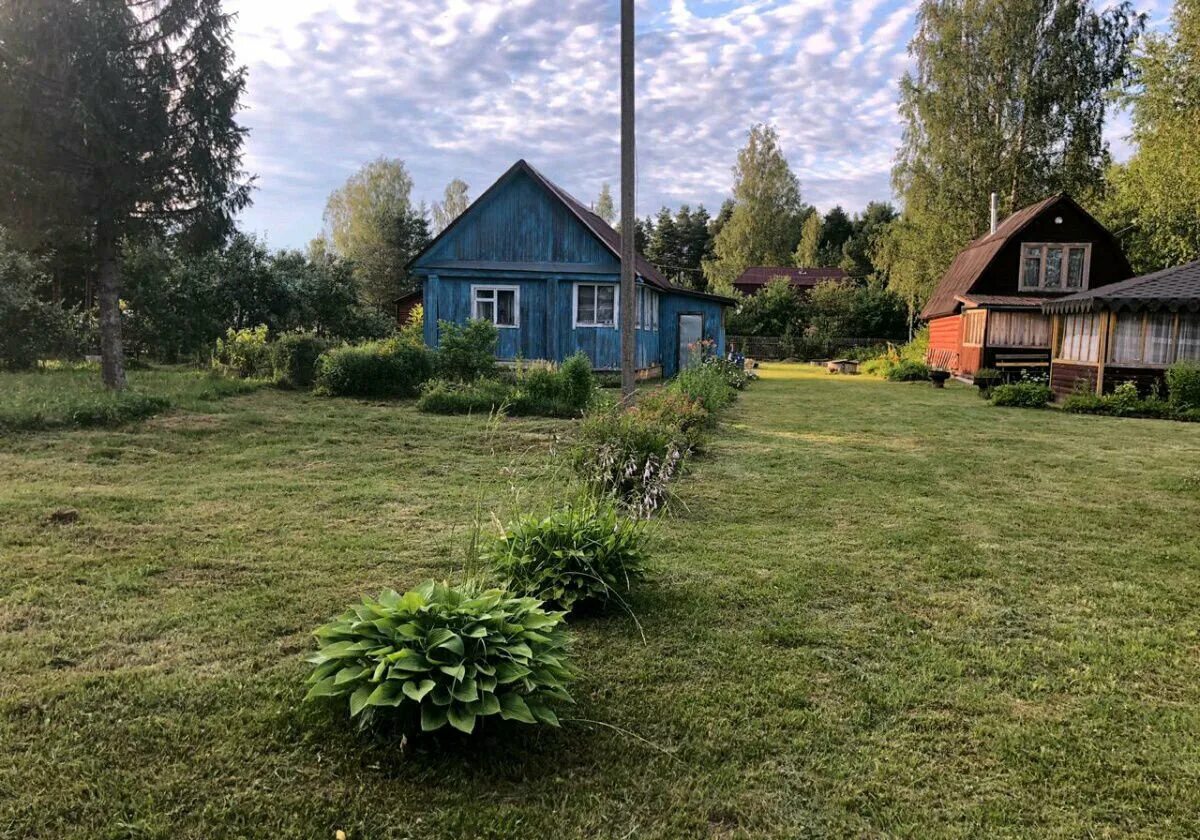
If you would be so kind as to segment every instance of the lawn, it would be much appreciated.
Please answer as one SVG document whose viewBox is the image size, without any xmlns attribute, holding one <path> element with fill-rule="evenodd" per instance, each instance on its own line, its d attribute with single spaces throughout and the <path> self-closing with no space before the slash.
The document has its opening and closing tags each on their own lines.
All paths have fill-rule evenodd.
<svg viewBox="0 0 1200 840">
<path fill-rule="evenodd" d="M 569 421 L 429 417 L 404 404 L 327 400 L 267 388 L 111 430 L 47 431 L 0 436 L 0 813 L 0 837 L 330 837 L 341 828 L 352 838 L 620 838 L 857 836 L 1196 837 L 1200 827 L 1200 426 L 988 407 L 968 388 L 896 384 L 773 365 L 728 415 L 710 451 L 681 482 L 676 512 L 655 525 L 655 577 L 633 600 L 646 640 L 627 616 L 575 620 L 580 679 L 563 730 L 508 729 L 469 744 L 450 737 L 399 742 L 356 734 L 340 710 L 301 704 L 310 630 L 362 593 L 461 573 L 475 520 L 537 506 L 565 492 L 566 475 L 549 456 L 569 441 Z M 75 524 L 52 524 L 49 514 L 66 506 L 80 511 Z"/>
</svg>

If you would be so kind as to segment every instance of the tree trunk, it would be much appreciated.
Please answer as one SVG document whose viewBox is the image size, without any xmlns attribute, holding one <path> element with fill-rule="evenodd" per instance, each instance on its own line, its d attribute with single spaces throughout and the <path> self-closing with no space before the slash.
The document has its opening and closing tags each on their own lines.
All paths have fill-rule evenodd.
<svg viewBox="0 0 1200 840">
<path fill-rule="evenodd" d="M 123 390 L 126 386 L 126 378 L 121 330 L 120 295 L 121 268 L 116 235 L 110 224 L 101 221 L 97 229 L 99 320 L 102 380 L 105 386 L 113 390 Z"/>
</svg>

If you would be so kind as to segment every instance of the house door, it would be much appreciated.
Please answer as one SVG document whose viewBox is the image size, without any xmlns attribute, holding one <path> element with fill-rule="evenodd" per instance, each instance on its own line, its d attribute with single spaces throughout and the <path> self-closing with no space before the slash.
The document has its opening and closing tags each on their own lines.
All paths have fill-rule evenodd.
<svg viewBox="0 0 1200 840">
<path fill-rule="evenodd" d="M 678 319 L 678 349 L 677 362 L 679 370 L 683 370 L 687 365 L 691 357 L 689 346 L 700 342 L 703 337 L 703 316 L 696 314 L 679 314 Z"/>
</svg>

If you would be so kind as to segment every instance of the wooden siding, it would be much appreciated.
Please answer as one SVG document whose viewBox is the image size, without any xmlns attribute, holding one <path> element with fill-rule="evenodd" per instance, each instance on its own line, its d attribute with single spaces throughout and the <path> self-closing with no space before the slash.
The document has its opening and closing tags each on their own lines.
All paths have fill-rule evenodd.
<svg viewBox="0 0 1200 840">
<path fill-rule="evenodd" d="M 1134 382 L 1137 386 L 1141 395 L 1147 398 L 1157 386 L 1162 389 L 1162 393 L 1166 394 L 1165 383 L 1165 377 L 1166 369 L 1161 367 L 1134 367 L 1106 365 L 1105 370 L 1103 388 L 1104 393 L 1110 393 L 1119 385 L 1126 382 Z"/>
<path fill-rule="evenodd" d="M 1051 369 L 1050 386 L 1056 400 L 1061 400 L 1075 393 L 1079 389 L 1085 389 L 1089 392 L 1095 392 L 1095 385 L 1098 375 L 1098 367 L 1092 365 L 1055 362 Z"/>
<path fill-rule="evenodd" d="M 930 339 L 926 359 L 932 364 L 955 371 L 959 370 L 961 349 L 961 316 L 955 315 L 932 319 L 929 323 Z"/>
<path fill-rule="evenodd" d="M 1102 227 L 1080 212 L 1068 201 L 1058 201 L 1031 222 L 1026 228 L 1007 242 L 972 286 L 970 293 L 1000 295 L 1026 295 L 1034 297 L 1045 297 L 1057 293 L 1045 290 L 1021 290 L 1019 280 L 1022 243 L 1092 243 L 1092 248 L 1088 288 L 1095 288 L 1127 279 L 1132 273 L 1124 256 Z M 1055 224 L 1055 218 L 1062 218 L 1062 224 Z M 1073 290 L 1062 290 L 1063 296 Z"/>
<path fill-rule="evenodd" d="M 698 314 L 703 316 L 702 334 L 704 339 L 716 341 L 715 352 L 722 357 L 725 352 L 724 307 L 716 301 L 681 294 L 663 293 L 660 305 L 660 346 L 664 378 L 674 376 L 678 371 L 678 319 L 680 314 Z"/>
<path fill-rule="evenodd" d="M 523 172 L 511 173 L 509 181 L 471 209 L 471 216 L 453 229 L 416 263 L 418 268 L 477 261 L 491 263 L 518 263 L 532 266 L 553 264 L 557 267 L 585 266 L 619 272 L 619 262 L 608 248 L 596 238 L 562 202 L 552 198 L 543 187 Z"/>
</svg>

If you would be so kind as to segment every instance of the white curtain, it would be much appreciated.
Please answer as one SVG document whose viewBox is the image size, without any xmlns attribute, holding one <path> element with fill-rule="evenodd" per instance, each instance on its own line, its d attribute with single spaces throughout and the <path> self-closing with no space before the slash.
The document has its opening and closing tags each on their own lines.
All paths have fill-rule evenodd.
<svg viewBox="0 0 1200 840">
<path fill-rule="evenodd" d="M 1099 354 L 1099 343 L 1100 333 L 1098 316 L 1093 314 L 1069 315 L 1064 320 L 1060 357 L 1066 361 L 1089 362 L 1097 362 Z"/>
<path fill-rule="evenodd" d="M 1179 334 L 1177 360 L 1189 360 L 1200 361 L 1200 313 L 1181 313 L 1179 317 Z"/>
<path fill-rule="evenodd" d="M 1133 363 L 1141 363 L 1142 351 L 1142 327 L 1143 317 L 1142 313 L 1124 312 L 1117 312 L 1114 332 L 1111 359 L 1114 364 Z"/>
<path fill-rule="evenodd" d="M 1145 363 L 1164 365 L 1172 362 L 1173 340 L 1173 332 L 1175 320 L 1174 313 L 1166 312 L 1149 314 L 1147 321 L 1145 352 Z"/>
<path fill-rule="evenodd" d="M 988 345 L 994 347 L 1029 347 L 1046 348 L 1050 345 L 1051 323 L 1049 317 L 1036 313 L 993 310 L 988 317 Z"/>
</svg>

